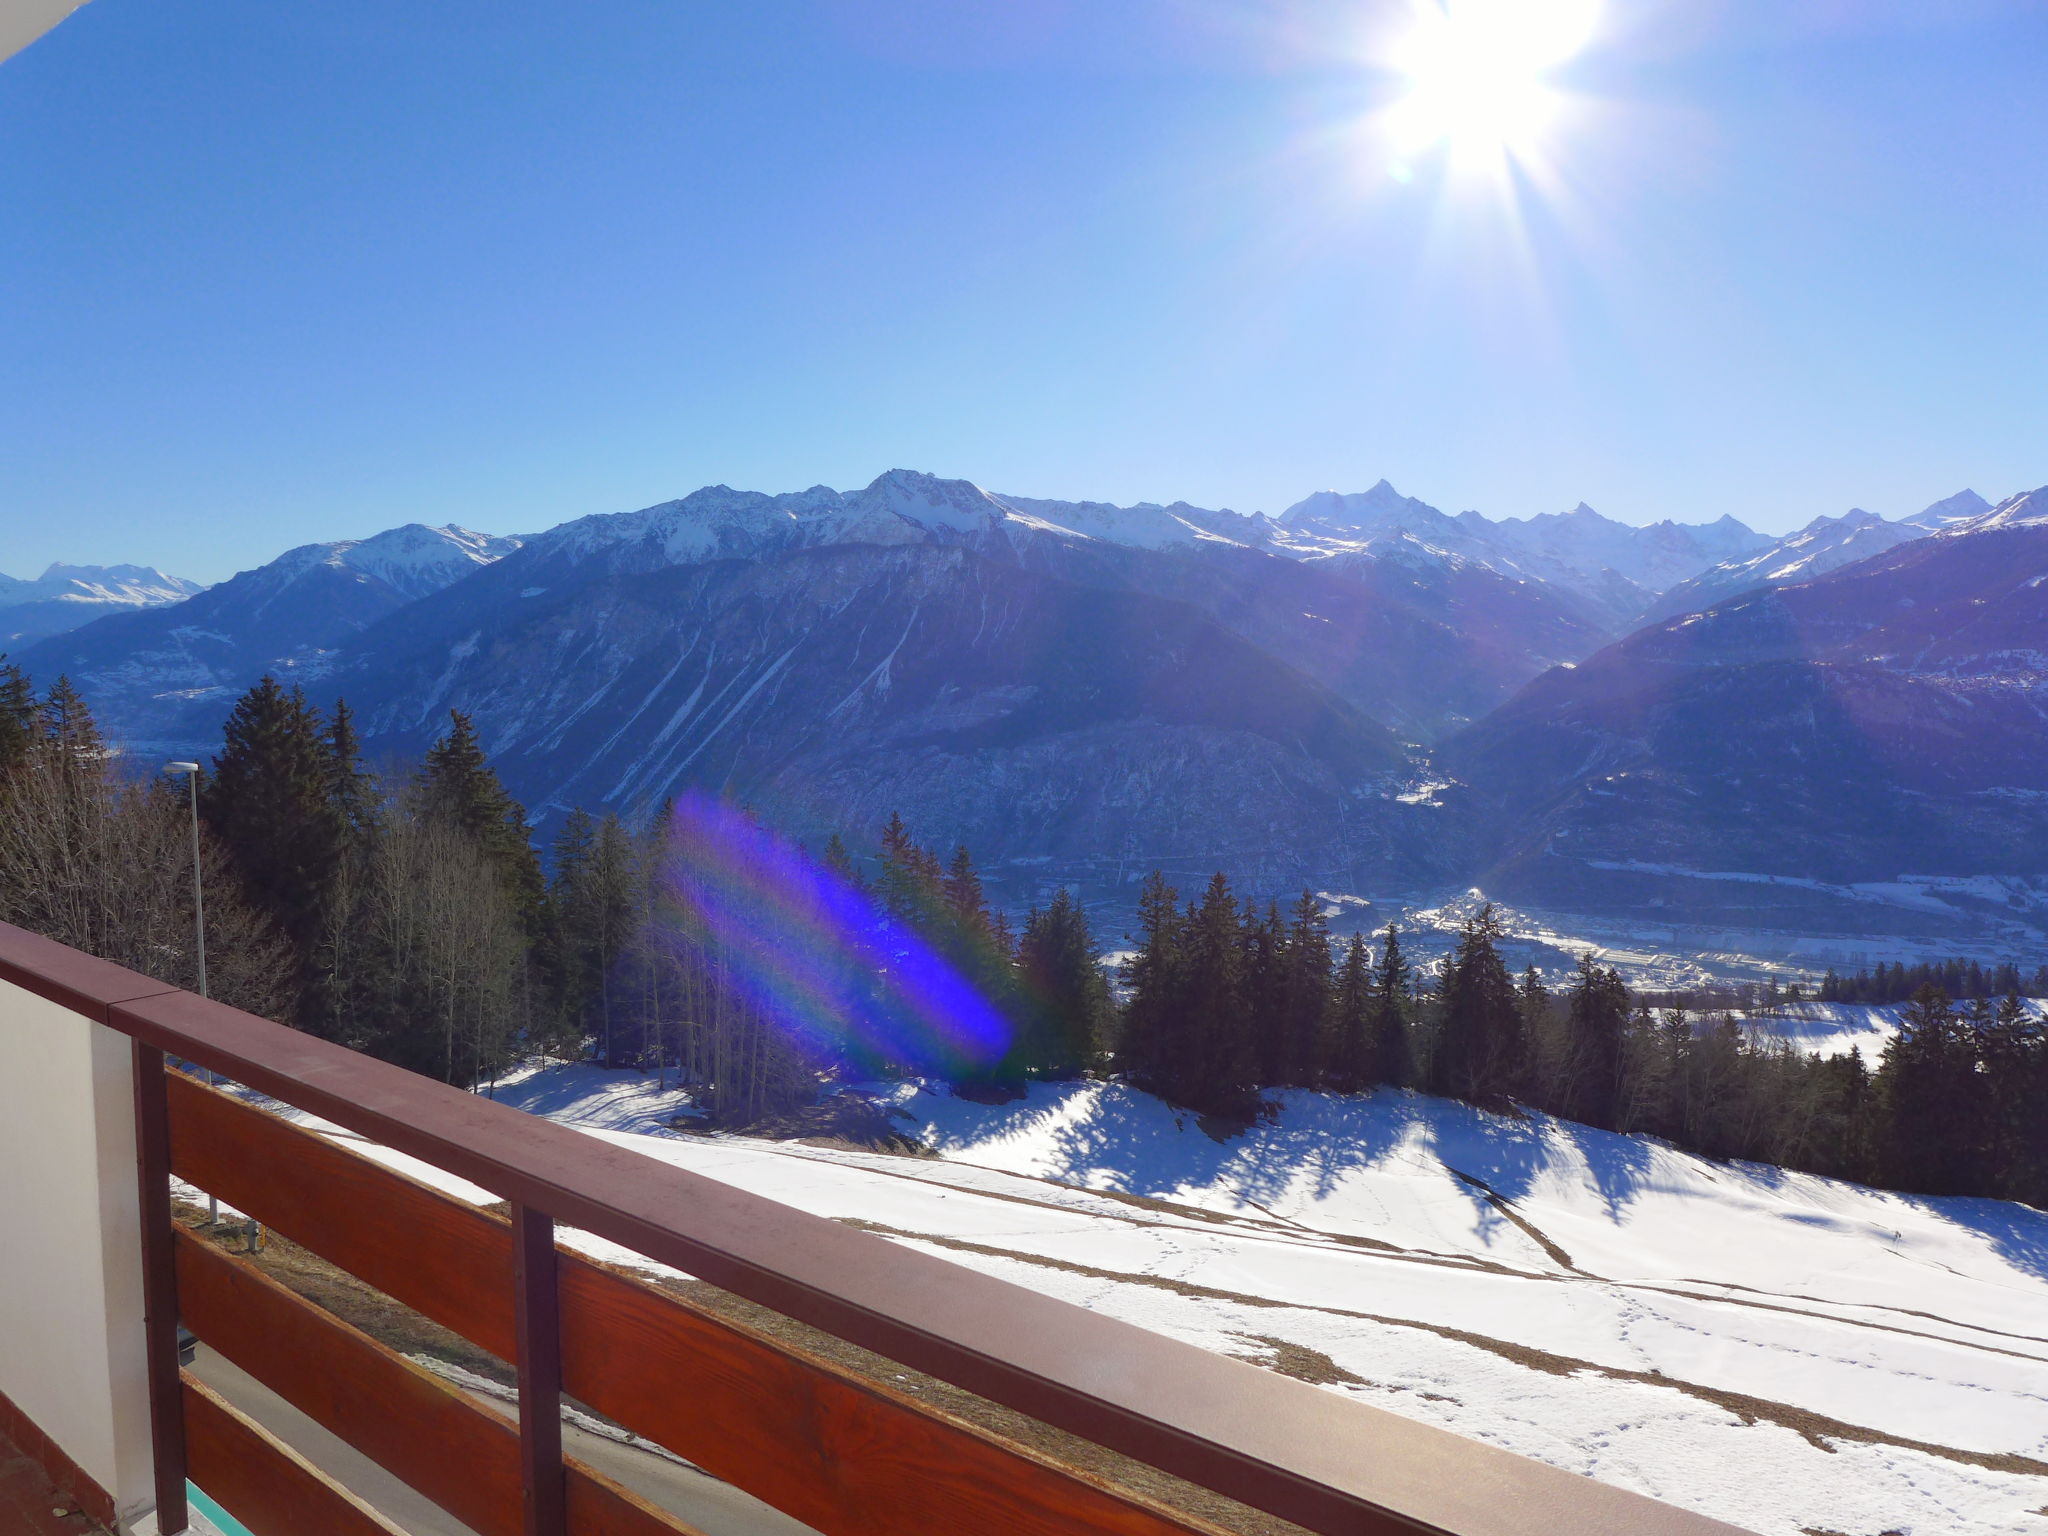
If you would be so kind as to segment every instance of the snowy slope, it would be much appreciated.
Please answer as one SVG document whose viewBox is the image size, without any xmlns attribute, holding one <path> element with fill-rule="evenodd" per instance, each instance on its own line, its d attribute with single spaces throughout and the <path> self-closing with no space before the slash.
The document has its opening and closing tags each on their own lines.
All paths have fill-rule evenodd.
<svg viewBox="0 0 2048 1536">
<path fill-rule="evenodd" d="M 1218 1351 L 1315 1374 L 1333 1390 L 1776 1536 L 1812 1531 L 1974 1536 L 2035 1531 L 2048 1495 L 2048 1216 L 2001 1202 L 1907 1198 L 1765 1168 L 1718 1165 L 1653 1144 L 1538 1117 L 1516 1122 L 1414 1094 L 1290 1095 L 1275 1121 L 1221 1143 L 1155 1100 L 1106 1084 L 1041 1085 L 1017 1103 L 992 1108 L 900 1083 L 876 1092 L 938 1156 L 926 1159 L 666 1131 L 680 1101 L 640 1078 L 573 1065 L 526 1072 L 497 1086 L 498 1096 L 654 1157 Z M 481 1203 L 488 1193 L 429 1171 L 433 1181 Z M 570 1238 L 603 1257 L 633 1261 L 607 1244 Z"/>
</svg>

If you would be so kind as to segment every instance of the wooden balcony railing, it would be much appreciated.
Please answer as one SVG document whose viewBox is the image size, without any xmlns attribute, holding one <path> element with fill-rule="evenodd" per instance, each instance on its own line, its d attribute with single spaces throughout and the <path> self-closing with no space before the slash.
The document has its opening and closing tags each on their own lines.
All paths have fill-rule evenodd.
<svg viewBox="0 0 2048 1536">
<path fill-rule="evenodd" d="M 1734 1528 L 1453 1435 L 1009 1284 L 661 1163 L 0 926 L 0 977 L 132 1039 L 159 1531 L 182 1531 L 187 1476 L 256 1533 L 368 1536 L 394 1527 L 179 1368 L 177 1324 L 483 1536 L 652 1536 L 691 1528 L 562 1453 L 561 1408 L 565 1394 L 829 1536 L 907 1532 L 1181 1536 L 1213 1527 L 962 1422 L 919 1401 L 555 1245 L 557 1222 L 595 1234 L 816 1328 L 1323 1536 L 1432 1531 L 1463 1536 L 1729 1536 Z M 173 1222 L 168 1190 L 173 1173 L 517 1368 L 516 1423 Z M 166 1067 L 167 1055 L 206 1068 L 480 1185 L 510 1203 L 507 1221 Z"/>
</svg>

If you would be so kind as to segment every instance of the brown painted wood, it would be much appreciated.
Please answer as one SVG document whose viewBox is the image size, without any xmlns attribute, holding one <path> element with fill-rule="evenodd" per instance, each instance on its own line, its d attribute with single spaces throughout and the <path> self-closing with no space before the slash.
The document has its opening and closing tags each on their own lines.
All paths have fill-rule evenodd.
<svg viewBox="0 0 2048 1536">
<path fill-rule="evenodd" d="M 560 1323 L 559 1273 L 553 1223 L 545 1214 L 514 1205 L 511 1216 L 514 1262 L 515 1319 L 518 1337 L 517 1381 L 526 1536 L 564 1536 L 567 1516 L 562 1439 L 562 1335 Z"/>
<path fill-rule="evenodd" d="M 944 1380 L 1328 1536 L 1349 1536 L 1377 1525 L 1464 1536 L 1743 1536 L 1736 1527 L 1562 1471 L 1144 1330 L 651 1159 L 181 991 L 107 1006 L 108 1025 L 578 1227 Z M 45 975 L 48 955 L 0 928 L 0 973 Z"/>
<path fill-rule="evenodd" d="M 257 1536 L 406 1536 L 403 1532 L 256 1423 L 241 1414 L 203 1384 L 188 1375 L 182 1381 L 191 1480 Z"/>
<path fill-rule="evenodd" d="M 171 1156 L 169 1142 L 166 1066 L 163 1053 L 136 1040 L 131 1046 L 144 1311 L 143 1326 L 158 1531 L 165 1536 L 178 1536 L 189 1528 L 185 1432 L 181 1391 L 178 1336 L 180 1310 L 170 1208 Z"/>
<path fill-rule="evenodd" d="M 392 1171 L 375 1161 L 181 1073 L 168 1081 L 172 1170 L 182 1178 L 510 1363 L 517 1359 L 512 1235 L 506 1223 L 481 1216 L 474 1206 Z"/>
<path fill-rule="evenodd" d="M 98 1023 L 108 1023 L 110 1009 L 118 1003 L 177 992 L 173 987 L 13 925 L 0 923 L 0 978 Z"/>
<path fill-rule="evenodd" d="M 522 1536 L 519 1433 L 512 1423 L 366 1335 L 278 1285 L 254 1267 L 184 1230 L 175 1233 L 179 1280 L 188 1326 L 214 1349 L 483 1536 Z M 570 1530 L 580 1536 L 702 1536 L 690 1526 L 661 1513 L 594 1471 L 572 1461 L 568 1465 Z"/>
<path fill-rule="evenodd" d="M 1203 1528 L 1121 1495 L 897 1393 L 875 1387 L 833 1365 L 566 1252 L 560 1254 L 561 1363 L 570 1395 L 830 1536 L 876 1536 L 908 1529 L 980 1528 L 1005 1533 L 1101 1532 L 1161 1536 Z M 517 1241 L 505 1222 L 193 1079 L 172 1079 L 174 1161 L 179 1173 L 436 1321 L 502 1355 L 502 1274 Z M 446 1260 L 461 1255 L 482 1270 L 464 1274 Z"/>
<path fill-rule="evenodd" d="M 563 1256 L 564 1385 L 569 1394 L 829 1536 L 891 1536 L 908 1531 L 944 1530 L 1022 1536 L 1097 1533 L 1101 1536 L 1186 1536 L 1215 1528 L 1098 1484 L 1090 1478 L 811 1356 L 574 1256 Z M 1360 1536 L 1408 1529 L 1361 1520 L 1352 1529 Z"/>
</svg>

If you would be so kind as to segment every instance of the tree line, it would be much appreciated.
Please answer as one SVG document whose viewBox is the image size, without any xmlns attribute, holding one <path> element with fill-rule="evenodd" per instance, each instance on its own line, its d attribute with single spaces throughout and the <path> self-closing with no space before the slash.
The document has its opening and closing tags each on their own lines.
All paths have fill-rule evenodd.
<svg viewBox="0 0 2048 1536">
<path fill-rule="evenodd" d="M 345 703 L 326 714 L 268 677 L 237 701 L 200 794 L 210 968 L 216 996 L 441 1079 L 475 1088 L 534 1054 L 582 1055 L 670 1075 L 719 1120 L 742 1125 L 812 1102 L 828 1083 L 918 1073 L 1005 1092 L 1028 1080 L 1113 1072 L 1179 1106 L 1244 1122 L 1262 1113 L 1270 1090 L 1410 1088 L 1512 1113 L 1523 1105 L 1601 1129 L 1657 1135 L 1688 1149 L 1920 1191 L 2048 1201 L 2048 1033 L 2018 999 L 2017 968 L 1957 973 L 1879 966 L 1871 985 L 1917 985 L 1899 1032 L 1873 1068 L 1858 1052 L 1819 1058 L 1741 1024 L 1731 1010 L 1655 1005 L 1587 956 L 1562 987 L 1508 968 L 1492 908 L 1474 913 L 1434 976 L 1412 966 L 1397 929 L 1333 941 L 1319 900 L 1306 891 L 1286 909 L 1240 902 L 1221 873 L 1187 902 L 1156 872 L 1143 885 L 1115 1000 L 1083 907 L 1064 889 L 1014 927 L 989 900 L 970 852 L 921 847 L 899 816 L 858 856 L 836 835 L 813 857 L 784 843 L 739 806 L 665 803 L 638 824 L 569 812 L 541 862 L 529 825 L 459 711 L 417 765 L 370 773 Z M 195 983 L 186 802 L 172 783 L 124 781 L 82 701 L 62 678 L 39 698 L 18 671 L 0 664 L 0 916 L 185 987 Z M 975 1039 L 938 1038 L 968 1014 L 990 1021 Z"/>
<path fill-rule="evenodd" d="M 1894 1004 L 1906 1002 L 1931 986 L 1953 1000 L 1995 999 L 2007 996 L 2048 997 L 2048 963 L 2038 967 L 2030 974 L 2024 974 L 2018 964 L 2011 961 L 1987 968 L 1978 961 L 1953 958 L 1941 961 L 1925 961 L 1909 966 L 1902 962 L 1881 964 L 1843 977 L 1829 968 L 1814 993 L 1818 1001 L 1863 1004 Z"/>
<path fill-rule="evenodd" d="M 1355 934 L 1335 953 L 1316 898 L 1305 892 L 1287 913 L 1237 902 L 1221 874 L 1188 903 L 1155 874 L 1142 892 L 1115 1064 L 1140 1086 L 1193 1109 L 1238 1119 L 1262 1113 L 1266 1090 L 1407 1087 L 1511 1113 L 1524 1106 L 1604 1130 L 1652 1135 L 1713 1158 L 1749 1160 L 1921 1193 L 1995 1196 L 2048 1205 L 2048 1032 L 2013 988 L 2000 1000 L 1979 996 L 1960 1006 L 1924 979 L 1874 1068 L 1857 1050 L 1821 1057 L 1741 1022 L 1731 1009 L 1658 1008 L 1587 955 L 1563 986 L 1551 988 L 1532 966 L 1515 977 L 1499 953 L 1504 932 L 1490 906 L 1472 915 L 1436 976 L 1413 969 L 1391 924 L 1371 945 Z"/>
</svg>

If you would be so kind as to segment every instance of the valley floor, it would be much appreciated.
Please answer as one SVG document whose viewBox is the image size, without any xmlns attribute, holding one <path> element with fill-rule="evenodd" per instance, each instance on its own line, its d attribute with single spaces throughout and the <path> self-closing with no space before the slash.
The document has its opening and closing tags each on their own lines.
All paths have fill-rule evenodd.
<svg viewBox="0 0 2048 1536">
<path fill-rule="evenodd" d="M 1045 1292 L 1533 1457 L 1724 1518 L 1770 1536 L 2037 1532 L 2048 1500 L 2048 1216 L 2005 1202 L 1907 1197 L 1751 1165 L 1719 1165 L 1651 1143 L 1541 1117 L 1511 1119 L 1408 1093 L 1285 1095 L 1275 1119 L 1222 1142 L 1160 1102 L 1112 1083 L 1045 1084 L 1005 1106 L 974 1103 L 914 1084 L 876 1085 L 873 1095 L 932 1158 L 672 1130 L 685 1101 L 643 1077 L 580 1065 L 530 1068 L 498 1084 L 498 1098 L 647 1154 Z M 375 1147 L 373 1154 L 482 1203 L 488 1194 Z M 646 1263 L 578 1233 L 564 1239 L 615 1261 Z"/>
</svg>

